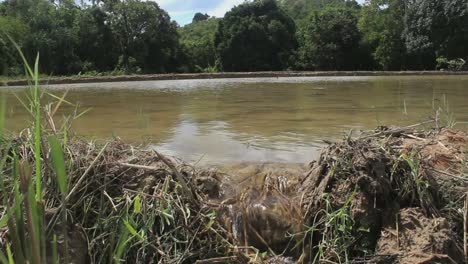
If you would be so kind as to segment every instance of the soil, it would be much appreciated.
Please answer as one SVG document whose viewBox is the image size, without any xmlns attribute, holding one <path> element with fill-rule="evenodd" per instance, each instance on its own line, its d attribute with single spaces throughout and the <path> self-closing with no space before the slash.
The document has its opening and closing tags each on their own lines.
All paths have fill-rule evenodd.
<svg viewBox="0 0 468 264">
<path fill-rule="evenodd" d="M 94 76 L 52 77 L 41 81 L 41 84 L 62 84 L 85 83 L 119 82 L 128 81 L 172 80 L 199 79 L 241 78 L 268 78 L 291 77 L 313 77 L 336 76 L 410 76 L 433 75 L 468 75 L 468 72 L 433 71 L 319 71 L 315 72 L 303 71 L 283 71 L 281 72 L 235 72 L 229 73 L 225 72 L 221 73 L 196 73 L 174 74 L 156 74 L 134 75 L 108 76 Z M 0 86 L 22 86 L 28 84 L 28 80 L 7 80 L 3 81 L 0 81 Z"/>
<path fill-rule="evenodd" d="M 343 263 L 463 263 L 464 198 L 468 190 L 467 164 L 468 133 L 451 129 L 428 129 L 381 127 L 374 131 L 366 132 L 356 138 L 347 138 L 324 148 L 319 158 L 307 165 L 289 164 L 254 164 L 248 163 L 212 168 L 195 168 L 174 157 L 166 157 L 156 152 L 141 150 L 119 141 L 110 142 L 103 150 L 95 144 L 77 140 L 70 143 L 67 152 L 75 167 L 70 178 L 72 187 L 85 175 L 76 192 L 71 194 L 68 207 L 70 217 L 69 236 L 77 238 L 70 245 L 74 263 L 104 262 L 115 243 L 116 228 L 122 225 L 121 220 L 135 210 L 136 198 L 141 205 L 141 211 L 133 216 L 134 225 L 146 230 L 148 247 L 128 247 L 124 260 L 130 263 L 149 263 L 156 259 L 163 263 Z M 51 192 L 46 195 L 48 209 L 56 209 L 60 204 L 57 193 Z M 0 229 L 0 244 L 7 238 L 6 229 Z M 25 149 L 22 155 L 29 156 Z"/>
<path fill-rule="evenodd" d="M 346 254 L 353 255 L 357 261 L 385 263 L 463 263 L 461 216 L 462 204 L 454 205 L 454 199 L 460 200 L 468 190 L 468 181 L 464 167 L 467 161 L 468 133 L 449 129 L 436 130 L 428 132 L 408 129 L 381 127 L 372 134 L 356 139 L 348 139 L 325 148 L 318 161 L 313 161 L 308 168 L 295 165 L 284 165 L 278 164 L 233 166 L 224 170 L 242 181 L 234 185 L 237 191 L 224 193 L 224 199 L 232 201 L 221 213 L 222 220 L 241 245 L 252 246 L 261 250 L 292 257 L 297 261 L 309 262 L 317 251 L 307 252 L 299 250 L 297 245 L 303 243 L 302 248 L 315 247 L 287 234 L 296 234 L 307 231 L 305 227 L 315 226 L 318 219 L 327 217 L 323 210 L 339 210 L 349 202 L 349 214 L 352 221 L 349 234 L 353 236 L 350 243 L 335 246 L 347 247 Z M 312 238 L 311 244 L 317 243 L 331 230 L 319 223 L 316 227 L 322 234 Z M 341 261 L 332 248 L 321 260 Z M 333 235 L 345 235 L 346 232 L 338 232 Z M 367 258 L 367 252 L 375 252 Z"/>
</svg>

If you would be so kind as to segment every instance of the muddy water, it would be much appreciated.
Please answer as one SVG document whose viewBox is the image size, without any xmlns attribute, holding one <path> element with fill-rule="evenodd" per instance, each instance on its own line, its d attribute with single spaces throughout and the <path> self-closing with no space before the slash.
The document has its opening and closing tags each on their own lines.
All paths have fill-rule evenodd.
<svg viewBox="0 0 468 264">
<path fill-rule="evenodd" d="M 337 140 L 350 130 L 371 129 L 378 125 L 390 124 L 395 125 L 412 124 L 433 115 L 435 108 L 448 102 L 448 107 L 460 127 L 467 128 L 468 114 L 468 76 L 420 76 L 416 77 L 327 77 L 194 80 L 134 82 L 65 85 L 49 86 L 47 91 L 60 96 L 68 89 L 67 101 L 80 105 L 81 110 L 92 109 L 74 122 L 73 129 L 77 134 L 92 138 L 104 138 L 119 137 L 135 143 L 149 143 L 166 152 L 188 160 L 209 163 L 249 161 L 254 162 L 276 162 L 299 163 L 310 161 L 315 157 L 324 140 Z M 21 88 L 0 89 L 0 93 L 8 99 L 8 129 L 17 131 L 24 127 L 29 117 L 12 92 L 24 97 L 25 90 Z M 75 107 L 65 104 L 58 112 L 57 117 L 71 113 Z M 44 103 L 52 99 L 46 94 L 43 98 Z"/>
</svg>

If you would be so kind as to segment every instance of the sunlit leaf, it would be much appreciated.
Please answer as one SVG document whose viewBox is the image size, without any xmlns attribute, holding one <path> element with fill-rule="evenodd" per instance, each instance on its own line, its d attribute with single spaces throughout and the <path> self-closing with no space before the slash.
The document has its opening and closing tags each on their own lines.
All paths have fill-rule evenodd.
<svg viewBox="0 0 468 264">
<path fill-rule="evenodd" d="M 0 220 L 0 228 L 2 228 L 6 226 L 8 222 L 9 218 L 8 214 L 4 215 Z"/>
<path fill-rule="evenodd" d="M 139 195 L 137 195 L 134 200 L 134 213 L 139 214 L 141 211 L 141 199 Z"/>
<path fill-rule="evenodd" d="M 49 136 L 49 141 L 51 150 L 52 160 L 55 172 L 57 176 L 57 179 L 60 190 L 63 194 L 67 194 L 68 192 L 68 188 L 66 171 L 66 167 L 63 154 L 62 148 L 59 141 L 56 136 L 51 136 L 50 138 Z"/>
</svg>

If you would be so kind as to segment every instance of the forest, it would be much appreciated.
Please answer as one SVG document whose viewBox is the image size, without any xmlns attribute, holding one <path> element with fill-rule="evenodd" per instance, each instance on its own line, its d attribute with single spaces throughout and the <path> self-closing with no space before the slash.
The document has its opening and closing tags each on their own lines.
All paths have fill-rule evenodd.
<svg viewBox="0 0 468 264">
<path fill-rule="evenodd" d="M 28 60 L 32 62 L 39 53 L 41 73 L 49 75 L 105 75 L 192 72 L 280 71 L 295 70 L 320 71 L 395 70 L 466 70 L 465 62 L 468 58 L 468 6 L 466 0 L 368 0 L 362 5 L 355 1 L 335 0 L 260 0 L 248 1 L 231 9 L 223 18 L 212 17 L 208 14 L 195 13 L 192 23 L 181 27 L 155 1 L 127 0 L 98 0 L 77 2 L 70 0 L 6 0 L 0 3 L 0 76 L 22 76 L 24 69 L 12 41 L 20 46 Z"/>
</svg>

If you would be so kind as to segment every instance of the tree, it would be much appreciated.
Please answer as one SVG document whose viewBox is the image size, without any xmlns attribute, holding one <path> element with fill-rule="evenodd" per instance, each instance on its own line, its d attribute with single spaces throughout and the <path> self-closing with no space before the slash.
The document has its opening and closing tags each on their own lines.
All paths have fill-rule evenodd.
<svg viewBox="0 0 468 264">
<path fill-rule="evenodd" d="M 81 68 L 82 72 L 97 71 L 110 71 L 114 69 L 118 61 L 119 53 L 119 48 L 114 44 L 117 42 L 115 37 L 108 22 L 109 16 L 103 9 L 95 5 L 81 10 L 77 15 L 74 22 L 73 29 L 76 33 L 78 43 L 76 47 L 76 52 L 83 64 Z"/>
<path fill-rule="evenodd" d="M 280 70 L 288 68 L 292 56 L 297 48 L 296 29 L 294 22 L 277 4 L 275 0 L 257 0 L 252 2 L 247 2 L 236 7 L 227 13 L 224 18 L 219 24 L 218 30 L 215 36 L 215 45 L 220 67 L 226 71 L 248 71 L 271 70 Z"/>
<path fill-rule="evenodd" d="M 73 1 L 62 1 L 57 6 L 46 0 L 9 0 L 4 2 L 5 13 L 10 16 L 20 19 L 29 29 L 24 38 L 22 49 L 29 61 L 33 61 L 37 54 L 41 55 L 40 66 L 41 70 L 46 73 L 62 74 L 66 74 L 79 71 L 81 63 L 75 52 L 77 40 L 75 32 L 72 29 L 74 18 L 79 10 Z"/>
<path fill-rule="evenodd" d="M 468 58 L 468 51 L 465 44 L 468 43 L 468 6 L 465 0 L 414 0 L 407 2 L 404 20 L 406 26 L 403 33 L 407 50 L 412 59 L 414 68 L 421 69 L 435 69 L 436 57 L 459 58 Z"/>
<path fill-rule="evenodd" d="M 210 18 L 210 19 L 189 24 L 179 29 L 180 41 L 188 57 L 187 65 L 188 67 L 188 71 L 198 71 L 215 65 L 216 57 L 214 43 L 214 38 L 220 19 L 214 18 Z"/>
<path fill-rule="evenodd" d="M 364 42 L 369 45 L 373 52 L 373 56 L 376 62 L 380 65 L 381 69 L 388 70 L 401 70 L 405 68 L 405 58 L 406 52 L 405 45 L 402 35 L 404 27 L 403 19 L 404 15 L 404 4 L 403 0 L 368 0 L 361 11 L 358 26 L 363 35 Z"/>
<path fill-rule="evenodd" d="M 344 0 L 279 0 L 280 5 L 281 5 L 294 20 L 300 23 L 304 19 L 308 18 L 309 15 L 315 11 L 318 11 L 330 4 L 344 2 Z"/>
<path fill-rule="evenodd" d="M 301 33 L 301 46 L 300 55 L 302 68 L 320 70 L 354 70 L 366 68 L 369 64 L 368 55 L 360 46 L 361 39 L 361 35 L 357 27 L 357 19 L 358 9 L 344 5 L 329 5 L 322 10 L 314 12 L 309 18 L 305 27 Z"/>
<path fill-rule="evenodd" d="M 27 29 L 26 25 L 23 24 L 22 21 L 16 18 L 7 16 L 0 16 L 0 75 L 19 75 L 22 68 L 17 56 L 12 55 L 17 53 L 8 36 L 14 40 L 18 45 L 22 45 Z"/>
<path fill-rule="evenodd" d="M 177 61 L 178 52 L 180 52 L 177 30 L 177 24 L 171 20 L 167 12 L 159 8 L 157 3 L 149 1 L 145 2 L 138 0 L 127 0 L 108 6 L 111 28 L 117 40 L 120 47 L 121 59 L 121 65 L 126 70 L 131 70 L 130 63 L 133 57 L 135 62 L 133 66 L 140 68 L 145 72 L 172 72 L 176 71 L 178 66 Z"/>
<path fill-rule="evenodd" d="M 202 21 L 208 20 L 210 17 L 207 13 L 203 14 L 199 12 L 197 12 L 194 16 L 192 20 L 192 23 L 194 23 Z"/>
</svg>

